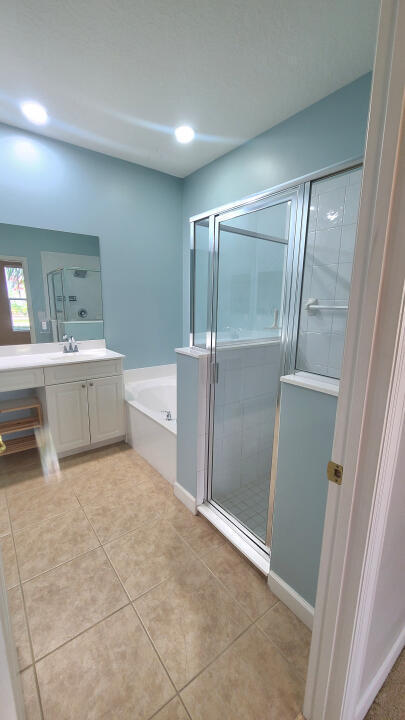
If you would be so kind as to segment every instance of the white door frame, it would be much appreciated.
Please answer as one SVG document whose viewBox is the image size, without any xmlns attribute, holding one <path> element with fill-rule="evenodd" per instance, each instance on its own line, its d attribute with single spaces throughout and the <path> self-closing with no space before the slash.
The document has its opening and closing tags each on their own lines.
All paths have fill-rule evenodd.
<svg viewBox="0 0 405 720">
<path fill-rule="evenodd" d="M 36 343 L 36 336 L 34 318 L 30 286 L 27 258 L 14 256 L 0 255 L 0 261 L 11 262 L 16 262 L 21 263 L 23 268 L 24 278 L 27 296 L 28 312 L 30 323 L 30 330 L 31 344 Z"/>
<path fill-rule="evenodd" d="M 331 483 L 329 487 L 310 657 L 303 714 L 309 720 L 361 720 L 374 696 L 360 699 L 360 686 L 369 634 L 372 608 L 392 481 L 396 443 L 403 424 L 399 414 L 405 410 L 398 400 L 398 393 L 405 393 L 404 382 L 399 383 L 400 372 L 404 370 L 404 348 L 399 340 L 404 318 L 403 289 L 405 270 L 405 244 L 398 211 L 393 214 L 393 201 L 399 207 L 398 192 L 405 194 L 405 181 L 398 171 L 399 151 L 404 152 L 405 144 L 402 140 L 405 67 L 405 0 L 382 0 L 372 92 L 350 304 L 332 458 L 344 466 L 343 483 L 340 487 Z M 396 658 L 394 651 L 372 690 L 375 695 Z"/>
</svg>

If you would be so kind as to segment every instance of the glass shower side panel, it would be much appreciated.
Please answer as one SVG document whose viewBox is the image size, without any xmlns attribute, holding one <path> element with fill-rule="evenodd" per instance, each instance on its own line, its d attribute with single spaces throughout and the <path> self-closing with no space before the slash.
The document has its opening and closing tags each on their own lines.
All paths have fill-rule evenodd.
<svg viewBox="0 0 405 720">
<path fill-rule="evenodd" d="M 62 274 L 62 270 L 51 271 L 47 276 L 48 280 L 48 287 L 53 338 L 52 339 L 62 341 L 63 333 L 61 323 L 63 323 L 65 312 L 65 301 Z"/>
<path fill-rule="evenodd" d="M 192 259 L 193 264 L 192 275 L 191 290 L 192 296 L 191 341 L 194 346 L 202 347 L 206 347 L 206 342 L 208 327 L 208 306 L 210 290 L 210 281 L 211 255 L 209 223 L 208 218 L 193 223 L 193 236 Z"/>
<path fill-rule="evenodd" d="M 355 242 L 362 175 L 362 168 L 355 168 L 311 183 L 310 205 L 304 267 L 296 363 L 296 369 L 340 379 Z"/>
<path fill-rule="evenodd" d="M 283 350 L 284 294 L 287 254 L 291 216 L 291 201 L 286 201 L 219 222 L 218 229 L 216 336 L 215 358 L 217 365 L 213 419 L 213 442 L 211 480 L 211 499 L 264 544 L 266 540 L 273 441 Z"/>
</svg>

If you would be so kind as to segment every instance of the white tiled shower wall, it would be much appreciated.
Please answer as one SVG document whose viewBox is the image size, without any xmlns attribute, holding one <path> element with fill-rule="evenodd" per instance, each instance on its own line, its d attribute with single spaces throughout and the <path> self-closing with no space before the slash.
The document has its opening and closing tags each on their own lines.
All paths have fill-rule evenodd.
<svg viewBox="0 0 405 720">
<path fill-rule="evenodd" d="M 240 516 L 242 511 L 260 516 L 255 521 L 257 525 L 251 529 L 259 531 L 259 525 L 265 526 L 267 520 L 269 481 L 271 463 L 274 425 L 280 373 L 280 342 L 274 341 L 269 343 L 249 346 L 217 349 L 218 377 L 215 393 L 214 467 L 212 492 L 214 499 L 223 500 L 226 508 L 249 525 L 249 518 Z M 254 507 L 241 507 L 249 504 L 244 501 L 238 507 L 229 505 L 228 498 L 235 500 L 235 493 L 247 487 Z"/>
<path fill-rule="evenodd" d="M 304 270 L 297 357 L 297 369 L 338 378 L 340 377 L 347 314 L 346 310 L 321 310 L 309 311 L 304 307 L 308 298 L 316 298 L 319 305 L 348 305 L 362 174 L 362 170 L 359 168 L 312 183 L 311 196 Z"/>
</svg>

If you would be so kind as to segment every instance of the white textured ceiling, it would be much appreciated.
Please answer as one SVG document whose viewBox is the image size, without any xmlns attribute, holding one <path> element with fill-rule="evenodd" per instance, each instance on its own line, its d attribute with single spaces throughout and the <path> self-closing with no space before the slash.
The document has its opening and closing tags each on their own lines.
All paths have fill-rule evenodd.
<svg viewBox="0 0 405 720">
<path fill-rule="evenodd" d="M 369 71 L 373 64 L 379 0 L 0 0 L 0 121 L 31 129 L 18 108 L 22 99 L 37 99 L 47 107 L 51 122 L 38 132 L 182 177 Z M 189 146 L 180 146 L 173 137 L 173 128 L 184 123 L 194 126 L 198 138 Z"/>
</svg>

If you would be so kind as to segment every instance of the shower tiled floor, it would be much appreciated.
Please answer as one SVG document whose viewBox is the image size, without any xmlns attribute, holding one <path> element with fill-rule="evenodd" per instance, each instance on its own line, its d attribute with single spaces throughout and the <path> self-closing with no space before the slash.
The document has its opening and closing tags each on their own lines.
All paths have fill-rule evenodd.
<svg viewBox="0 0 405 720">
<path fill-rule="evenodd" d="M 310 637 L 308 629 L 270 592 L 264 578 L 201 517 L 193 517 L 174 496 L 170 485 L 125 443 L 63 460 L 61 481 L 49 483 L 43 480 L 35 452 L 0 459 L 0 538 L 13 628 L 28 720 L 99 720 L 168 720 L 294 720 L 299 714 L 302 703 Z"/>
<path fill-rule="evenodd" d="M 233 515 L 245 525 L 265 543 L 266 537 L 269 495 L 269 479 L 261 481 L 257 481 L 244 485 L 228 494 L 214 498 L 222 507 Z"/>
</svg>

